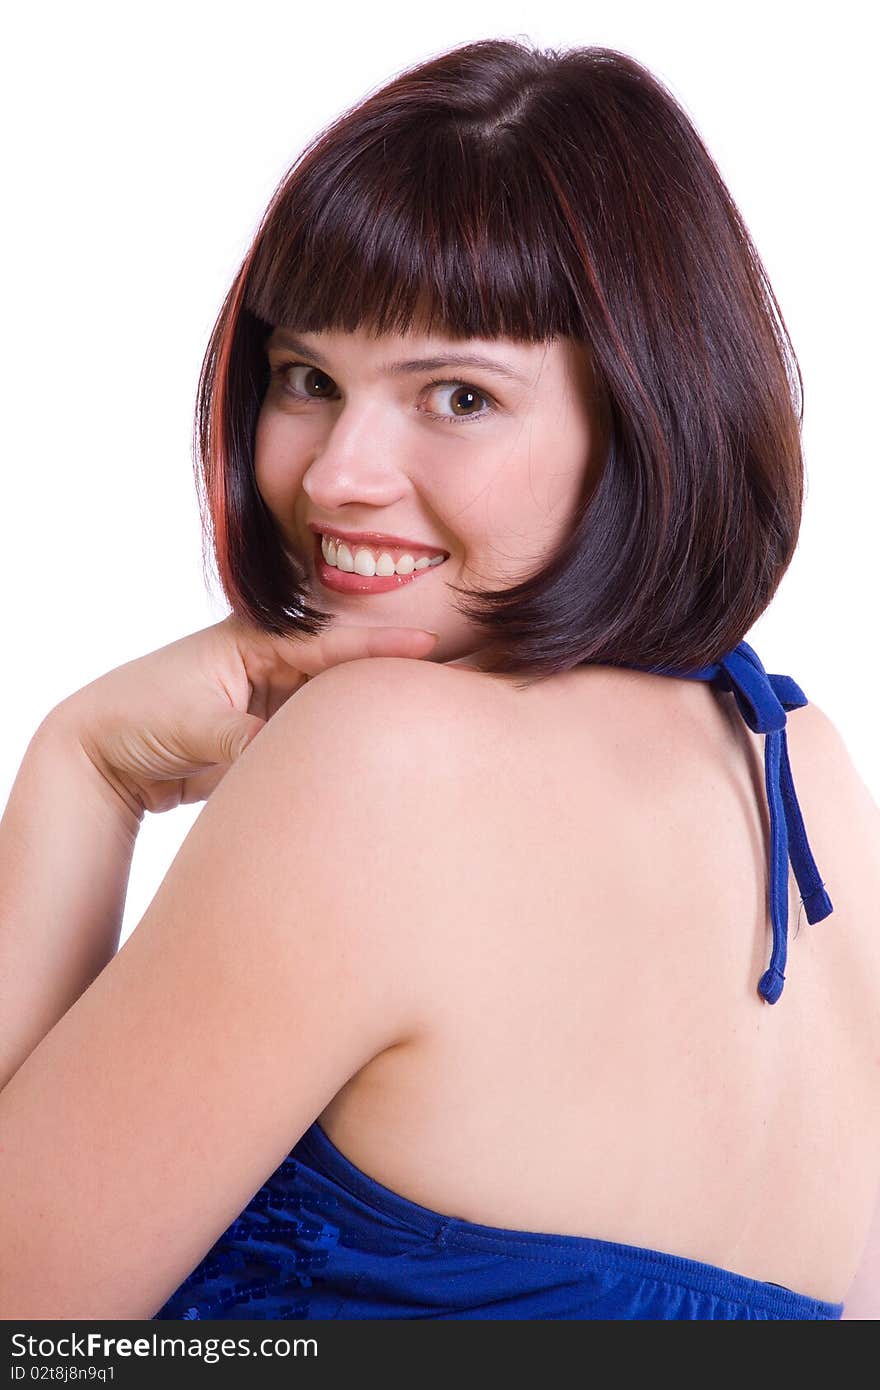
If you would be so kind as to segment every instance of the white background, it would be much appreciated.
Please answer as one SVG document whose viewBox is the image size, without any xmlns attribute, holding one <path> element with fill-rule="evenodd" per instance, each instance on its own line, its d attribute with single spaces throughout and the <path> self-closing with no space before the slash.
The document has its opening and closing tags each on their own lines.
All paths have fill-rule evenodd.
<svg viewBox="0 0 880 1390">
<path fill-rule="evenodd" d="M 192 458 L 192 426 L 198 371 L 213 322 L 272 191 L 307 140 L 345 109 L 403 68 L 471 38 L 519 37 L 539 46 L 607 45 L 631 53 L 673 89 L 709 146 L 758 246 L 786 320 L 804 375 L 807 501 L 798 552 L 771 608 L 749 635 L 768 670 L 789 673 L 836 723 L 875 799 L 880 799 L 880 758 L 873 705 L 880 687 L 876 641 L 878 462 L 873 406 L 876 393 L 876 109 L 869 95 L 875 74 L 867 5 L 740 4 L 730 8 L 683 3 L 451 3 L 435 6 L 251 3 L 21 5 L 6 21 L 0 102 L 4 150 L 2 383 L 5 390 L 0 548 L 3 655 L 0 664 L 0 806 L 4 805 L 31 733 L 55 702 L 112 668 L 225 616 L 225 601 L 205 591 Z M 201 805 L 144 819 L 130 883 L 122 939 L 136 926 Z"/>
</svg>

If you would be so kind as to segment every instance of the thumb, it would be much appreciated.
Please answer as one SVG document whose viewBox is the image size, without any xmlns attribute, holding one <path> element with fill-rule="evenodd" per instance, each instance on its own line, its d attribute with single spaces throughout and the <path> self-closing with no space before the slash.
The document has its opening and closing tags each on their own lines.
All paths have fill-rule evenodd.
<svg viewBox="0 0 880 1390">
<path fill-rule="evenodd" d="M 255 715 L 245 714 L 238 714 L 217 727 L 216 733 L 217 761 L 232 763 L 236 761 L 265 725 L 267 721 Z"/>
<path fill-rule="evenodd" d="M 351 629 L 352 635 L 366 637 L 368 655 L 372 656 L 427 655 L 435 646 L 441 635 L 437 632 L 421 628 L 399 626 L 362 629 Z"/>
</svg>

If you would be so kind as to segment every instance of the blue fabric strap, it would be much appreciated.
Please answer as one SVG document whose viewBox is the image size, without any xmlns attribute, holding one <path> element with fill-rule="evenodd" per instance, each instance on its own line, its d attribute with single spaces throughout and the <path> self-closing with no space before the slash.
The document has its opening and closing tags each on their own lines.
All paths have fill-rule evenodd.
<svg viewBox="0 0 880 1390">
<path fill-rule="evenodd" d="M 769 965 L 758 983 L 758 993 L 769 1003 L 775 1003 L 782 993 L 787 953 L 788 895 L 788 862 L 790 857 L 808 920 L 811 924 L 825 919 L 834 909 L 821 879 L 809 845 L 791 771 L 786 736 L 786 711 L 806 706 L 808 698 L 792 678 L 779 674 L 767 674 L 755 650 L 744 640 L 716 663 L 696 670 L 683 671 L 668 667 L 639 667 L 633 668 L 687 679 L 707 681 L 733 693 L 740 712 L 751 730 L 765 734 L 765 780 L 771 824 L 770 909 L 774 941 Z"/>
</svg>

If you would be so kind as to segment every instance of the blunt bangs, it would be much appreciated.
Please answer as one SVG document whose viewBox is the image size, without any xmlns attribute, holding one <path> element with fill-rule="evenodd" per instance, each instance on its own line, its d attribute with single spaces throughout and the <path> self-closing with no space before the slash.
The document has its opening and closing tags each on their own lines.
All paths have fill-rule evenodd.
<svg viewBox="0 0 880 1390">
<path fill-rule="evenodd" d="M 530 171 L 514 139 L 499 129 L 484 136 L 477 128 L 467 133 L 453 117 L 433 122 L 425 116 L 404 125 L 390 142 L 384 121 L 360 120 L 355 148 L 349 135 L 344 159 L 320 146 L 300 165 L 258 243 L 248 278 L 245 306 L 263 322 L 305 332 L 366 330 L 377 335 L 423 331 L 453 338 L 509 338 L 531 344 L 577 333 L 582 328 L 575 304 L 559 294 L 560 224 L 558 217 L 546 216 L 546 194 L 536 203 L 541 167 Z"/>
</svg>

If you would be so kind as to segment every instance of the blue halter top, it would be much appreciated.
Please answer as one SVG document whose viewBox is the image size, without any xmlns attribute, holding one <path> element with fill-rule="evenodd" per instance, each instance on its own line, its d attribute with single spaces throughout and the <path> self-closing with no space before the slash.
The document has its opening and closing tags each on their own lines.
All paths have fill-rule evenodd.
<svg viewBox="0 0 880 1390">
<path fill-rule="evenodd" d="M 661 666 L 632 668 L 687 679 L 709 681 L 725 691 L 733 692 L 738 708 L 749 728 L 765 735 L 765 783 L 769 806 L 771 832 L 769 898 L 773 943 L 769 965 L 758 983 L 758 993 L 769 1003 L 775 1003 L 782 993 L 787 952 L 788 894 L 787 889 L 790 858 L 809 924 L 817 923 L 830 915 L 834 908 L 820 877 L 807 837 L 793 782 L 786 737 L 786 711 L 806 706 L 809 700 L 794 680 L 787 675 L 767 674 L 755 650 L 743 640 L 716 663 L 689 672 Z"/>
<path fill-rule="evenodd" d="M 382 1319 L 389 1318 L 635 1320 L 739 1320 L 840 1319 L 845 1306 L 678 1254 L 594 1238 L 490 1227 L 430 1210 L 385 1187 L 345 1157 L 315 1120 L 244 1210 L 156 1314 L 154 1319 Z M 633 668 L 713 683 L 732 693 L 749 728 L 765 734 L 765 777 L 771 824 L 770 908 L 773 932 L 772 958 L 757 987 L 768 1004 L 780 998 L 786 961 L 788 859 L 792 862 L 809 922 L 819 922 L 833 911 L 809 847 L 793 784 L 785 733 L 786 711 L 808 704 L 805 694 L 789 676 L 767 674 L 753 649 L 744 641 L 715 664 L 689 672 L 661 666 Z"/>
</svg>

